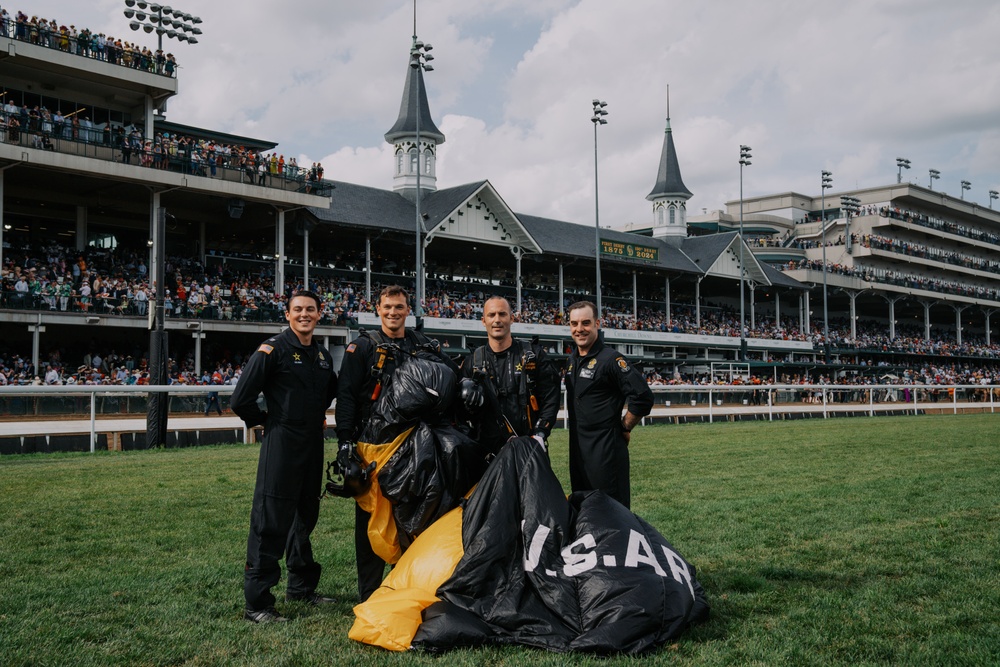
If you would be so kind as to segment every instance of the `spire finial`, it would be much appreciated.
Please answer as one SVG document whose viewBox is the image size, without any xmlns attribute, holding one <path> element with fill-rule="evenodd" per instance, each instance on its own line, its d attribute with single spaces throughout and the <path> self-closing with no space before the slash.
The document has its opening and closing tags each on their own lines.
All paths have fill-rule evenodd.
<svg viewBox="0 0 1000 667">
<path fill-rule="evenodd" d="M 669 100 L 669 84 L 667 84 L 666 89 L 666 117 L 669 122 L 670 117 Z"/>
<path fill-rule="evenodd" d="M 413 40 L 415 41 L 417 37 L 417 11 L 416 0 L 413 0 Z"/>
</svg>

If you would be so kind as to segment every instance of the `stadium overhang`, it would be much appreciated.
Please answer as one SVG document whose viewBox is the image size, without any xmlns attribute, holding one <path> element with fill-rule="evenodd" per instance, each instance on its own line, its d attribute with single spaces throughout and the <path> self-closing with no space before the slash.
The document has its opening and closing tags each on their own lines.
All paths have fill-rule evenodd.
<svg viewBox="0 0 1000 667">
<path fill-rule="evenodd" d="M 471 195 L 441 218 L 427 234 L 428 243 L 435 238 L 442 238 L 466 241 L 473 241 L 494 245 L 520 248 L 521 252 L 529 254 L 541 254 L 543 250 L 514 213 L 487 180 Z"/>
</svg>

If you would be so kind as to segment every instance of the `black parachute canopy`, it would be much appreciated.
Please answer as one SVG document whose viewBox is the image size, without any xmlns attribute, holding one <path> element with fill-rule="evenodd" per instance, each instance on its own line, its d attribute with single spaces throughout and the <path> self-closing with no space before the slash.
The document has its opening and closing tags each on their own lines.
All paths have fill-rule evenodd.
<svg viewBox="0 0 1000 667">
<path fill-rule="evenodd" d="M 462 529 L 464 554 L 451 577 L 436 591 L 440 601 L 427 608 L 412 645 L 434 650 L 491 643 L 516 643 L 561 652 L 642 653 L 678 637 L 691 624 L 706 619 L 709 611 L 706 595 L 696 578 L 695 567 L 683 559 L 657 530 L 601 491 L 580 492 L 566 498 L 541 449 L 530 437 L 510 440 L 489 467 L 465 508 Z"/>
</svg>

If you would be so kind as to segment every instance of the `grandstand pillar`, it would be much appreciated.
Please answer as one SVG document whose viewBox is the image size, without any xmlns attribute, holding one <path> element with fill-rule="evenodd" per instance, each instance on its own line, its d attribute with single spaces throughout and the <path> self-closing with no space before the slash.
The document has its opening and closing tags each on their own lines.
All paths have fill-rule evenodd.
<svg viewBox="0 0 1000 667">
<path fill-rule="evenodd" d="M 777 289 L 775 291 L 775 323 L 776 327 L 781 328 L 780 317 L 780 295 Z"/>
<path fill-rule="evenodd" d="M 637 280 L 637 273 L 634 269 L 633 274 L 633 302 L 634 320 L 635 318 L 637 329 L 638 327 L 638 303 Z"/>
<path fill-rule="evenodd" d="M 955 312 L 956 320 L 955 326 L 956 328 L 956 345 L 962 345 L 962 322 L 961 313 L 968 307 L 967 303 L 966 305 L 957 306 L 957 305 L 952 306 Z"/>
<path fill-rule="evenodd" d="M 895 316 L 895 303 L 903 299 L 902 296 L 891 297 L 885 294 L 880 295 L 888 302 L 889 308 L 889 323 L 890 341 L 896 337 L 895 330 L 896 319 Z"/>
<path fill-rule="evenodd" d="M 39 312 L 37 323 L 29 326 L 28 329 L 32 334 L 32 363 L 36 375 L 43 376 L 44 374 L 40 372 L 39 364 L 40 358 L 40 335 L 45 332 L 45 326 L 41 324 L 41 315 Z"/>
<path fill-rule="evenodd" d="M 4 170 L 0 170 L 0 268 L 4 267 L 3 260 L 3 247 L 4 225 Z"/>
<path fill-rule="evenodd" d="M 195 373 L 200 378 L 202 365 L 201 363 L 202 355 L 202 341 L 205 337 L 206 333 L 198 331 L 191 334 L 195 342 L 194 358 L 195 364 Z"/>
<path fill-rule="evenodd" d="M 510 250 L 514 256 L 516 261 L 516 309 L 519 314 L 522 307 L 522 269 L 521 264 L 522 252 L 520 246 L 514 246 L 510 248 Z"/>
<path fill-rule="evenodd" d="M 275 294 L 279 295 L 284 294 L 285 272 L 284 266 L 285 232 L 285 211 L 279 208 L 277 211 L 276 230 L 275 253 L 275 265 L 274 288 Z"/>
<path fill-rule="evenodd" d="M 696 305 L 696 327 L 700 327 L 701 323 L 700 312 L 700 284 L 704 277 L 699 277 L 696 282 L 695 307 Z"/>
<path fill-rule="evenodd" d="M 924 307 L 924 327 L 925 331 L 924 336 L 926 341 L 931 341 L 930 326 L 930 308 L 936 302 L 925 300 L 920 300 L 919 303 Z"/>
<path fill-rule="evenodd" d="M 371 303 L 372 296 L 371 291 L 371 241 L 370 234 L 366 234 L 365 239 L 365 298 L 367 302 Z"/>
<path fill-rule="evenodd" d="M 145 117 L 144 130 L 144 138 L 151 139 L 155 136 L 154 121 L 154 107 L 152 95 L 147 94 L 144 98 L 144 113 Z"/>
<path fill-rule="evenodd" d="M 989 346 L 991 345 L 991 335 L 990 320 L 992 313 L 997 311 L 995 309 L 985 308 L 984 307 L 983 311 L 985 318 L 985 333 L 986 345 Z"/>
<path fill-rule="evenodd" d="M 88 210 L 86 206 L 76 206 L 76 228 L 75 249 L 80 252 L 85 250 L 87 242 L 87 217 Z"/>
<path fill-rule="evenodd" d="M 750 328 L 755 330 L 755 284 L 750 283 Z"/>
<path fill-rule="evenodd" d="M 158 225 L 157 220 L 161 203 L 160 200 L 160 192 L 154 190 L 151 192 L 150 209 L 150 232 L 149 236 L 150 246 L 150 250 L 149 269 L 148 274 L 153 282 L 151 284 L 155 286 L 156 277 L 160 275 L 158 268 L 158 263 L 162 254 L 157 245 L 158 239 Z"/>
<path fill-rule="evenodd" d="M 849 298 L 850 304 L 851 335 L 852 342 L 857 340 L 856 330 L 857 326 L 856 305 L 856 299 L 859 293 L 853 292 L 846 292 Z"/>
<path fill-rule="evenodd" d="M 564 314 L 563 310 L 564 308 L 564 292 L 563 269 L 563 264 L 560 260 L 557 264 L 558 268 L 558 313 L 562 318 Z"/>
<path fill-rule="evenodd" d="M 665 307 L 666 323 L 668 327 L 671 326 L 671 304 L 670 281 L 669 277 L 665 277 Z"/>
<path fill-rule="evenodd" d="M 206 266 L 206 257 L 207 253 L 206 244 L 206 224 L 204 220 L 199 223 L 199 248 L 200 262 L 203 267 Z"/>
<path fill-rule="evenodd" d="M 804 300 L 804 305 L 802 313 L 802 330 L 807 336 L 811 326 L 810 321 L 811 309 L 809 292 L 808 291 L 803 294 Z"/>
</svg>

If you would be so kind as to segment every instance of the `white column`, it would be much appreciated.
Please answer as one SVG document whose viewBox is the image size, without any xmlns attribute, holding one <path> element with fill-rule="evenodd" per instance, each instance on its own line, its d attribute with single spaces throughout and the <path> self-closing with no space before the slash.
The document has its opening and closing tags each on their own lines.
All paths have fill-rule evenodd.
<svg viewBox="0 0 1000 667">
<path fill-rule="evenodd" d="M 637 272 L 633 269 L 633 302 L 634 320 L 635 318 L 637 329 L 638 327 L 638 305 L 637 282 Z"/>
<path fill-rule="evenodd" d="M 750 328 L 755 329 L 755 286 L 752 282 L 750 285 Z"/>
<path fill-rule="evenodd" d="M 365 241 L 365 300 L 370 303 L 372 298 L 371 279 L 371 243 L 370 234 L 366 234 Z"/>
<path fill-rule="evenodd" d="M 155 190 L 151 192 L 150 205 L 150 223 L 149 227 L 150 231 L 149 238 L 154 244 L 159 237 L 156 233 L 158 212 L 161 205 L 159 192 Z M 150 277 L 150 285 L 154 285 L 156 276 L 161 275 L 158 269 L 158 263 L 161 257 L 166 257 L 164 250 L 151 247 L 151 251 L 148 276 Z M 152 308 L 152 303 L 148 305 Z"/>
<path fill-rule="evenodd" d="M 669 277 L 665 277 L 665 306 L 666 322 L 668 327 L 672 325 L 671 318 L 671 304 L 670 281 Z"/>
<path fill-rule="evenodd" d="M 704 277 L 699 277 L 696 282 L 696 292 L 695 296 L 696 314 L 696 327 L 700 327 L 700 284 L 703 278 Z"/>
<path fill-rule="evenodd" d="M 191 334 L 195 342 L 195 350 L 194 354 L 195 360 L 195 372 L 196 376 L 200 377 L 202 368 L 202 339 L 204 339 L 206 334 L 203 332 L 195 332 Z"/>
<path fill-rule="evenodd" d="M 775 323 L 776 327 L 780 328 L 781 324 L 780 319 L 780 305 L 781 305 L 779 293 L 776 288 L 775 293 Z"/>
<path fill-rule="evenodd" d="M 558 261 L 558 312 L 562 317 L 564 314 L 564 284 L 563 265 L 562 261 Z"/>
<path fill-rule="evenodd" d="M 854 292 L 847 292 L 850 302 L 851 335 L 851 341 L 856 341 L 857 337 L 856 332 L 857 325 L 856 306 L 856 300 L 859 294 Z"/>
<path fill-rule="evenodd" d="M 3 238 L 5 230 L 4 227 L 4 179 L 5 177 L 4 170 L 0 170 L 0 267 L 3 267 Z"/>
<path fill-rule="evenodd" d="M 285 213 L 283 209 L 277 209 L 275 255 L 276 263 L 274 282 L 274 289 L 276 294 L 283 294 L 285 285 L 285 271 L 284 267 L 285 255 Z"/>
</svg>

